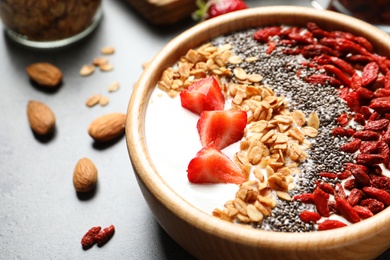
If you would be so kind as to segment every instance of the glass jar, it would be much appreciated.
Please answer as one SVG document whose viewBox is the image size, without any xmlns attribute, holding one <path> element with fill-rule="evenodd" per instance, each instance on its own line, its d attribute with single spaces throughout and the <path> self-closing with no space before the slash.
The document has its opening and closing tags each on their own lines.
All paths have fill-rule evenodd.
<svg viewBox="0 0 390 260">
<path fill-rule="evenodd" d="M 102 17 L 101 0 L 0 0 L 0 16 L 6 32 L 8 36 L 17 42 L 31 47 L 46 48 L 59 47 L 67 45 L 76 41 L 86 36 L 95 29 Z"/>
</svg>

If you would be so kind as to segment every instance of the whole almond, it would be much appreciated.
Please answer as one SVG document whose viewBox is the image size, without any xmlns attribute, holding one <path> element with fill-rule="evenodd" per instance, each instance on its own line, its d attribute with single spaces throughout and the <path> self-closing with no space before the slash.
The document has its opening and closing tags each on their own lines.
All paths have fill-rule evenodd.
<svg viewBox="0 0 390 260">
<path fill-rule="evenodd" d="M 29 123 L 31 128 L 36 134 L 41 135 L 46 135 L 52 133 L 55 127 L 56 120 L 55 116 L 53 112 L 48 106 L 41 102 L 37 101 L 29 101 L 29 102 L 27 106 L 27 114 Z"/>
<path fill-rule="evenodd" d="M 38 63 L 34 63 L 30 65 L 26 68 L 26 71 L 30 78 L 35 82 L 42 86 L 50 87 L 54 87 L 58 86 L 61 81 L 63 76 L 61 71 L 59 68 L 52 64 L 44 62 L 40 62 Z"/>
<path fill-rule="evenodd" d="M 124 134 L 125 127 L 126 115 L 122 113 L 112 113 L 101 116 L 97 118 L 89 125 L 88 130 L 89 135 L 96 141 L 101 142 L 105 142 L 110 141 Z"/>
<path fill-rule="evenodd" d="M 92 161 L 90 159 L 86 158 L 81 158 L 77 163 L 74 170 L 73 177 L 73 183 L 75 188 L 77 192 L 86 192 L 90 191 L 95 188 L 98 178 L 98 171 L 96 167 Z"/>
</svg>

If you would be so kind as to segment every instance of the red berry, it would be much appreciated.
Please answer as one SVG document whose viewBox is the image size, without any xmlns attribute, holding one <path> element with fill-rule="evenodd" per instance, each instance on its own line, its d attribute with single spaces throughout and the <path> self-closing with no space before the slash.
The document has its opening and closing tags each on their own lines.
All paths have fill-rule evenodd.
<svg viewBox="0 0 390 260">
<path fill-rule="evenodd" d="M 211 147 L 204 147 L 197 153 L 196 157 L 191 160 L 188 166 L 187 173 L 188 178 L 191 183 L 233 183 L 240 184 L 246 181 L 247 179 L 244 175 L 240 169 L 228 156 L 224 154 L 219 150 L 215 148 Z"/>
<path fill-rule="evenodd" d="M 187 109 L 194 113 L 199 114 L 204 111 L 209 110 L 223 110 L 225 100 L 218 82 L 214 77 L 209 77 L 197 81 L 187 88 L 187 89 L 180 93 L 181 103 L 182 107 Z"/>
<path fill-rule="evenodd" d="M 244 132 L 247 122 L 247 115 L 245 111 L 225 110 L 227 111 L 206 111 L 202 112 L 197 124 L 197 126 L 202 146 L 212 146 L 220 150 L 240 140 L 243 136 Z"/>
</svg>

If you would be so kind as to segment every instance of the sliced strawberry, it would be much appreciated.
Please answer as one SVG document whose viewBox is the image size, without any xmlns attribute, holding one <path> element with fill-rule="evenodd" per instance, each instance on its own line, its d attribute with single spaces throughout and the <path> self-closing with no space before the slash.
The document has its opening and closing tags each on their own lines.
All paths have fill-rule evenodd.
<svg viewBox="0 0 390 260">
<path fill-rule="evenodd" d="M 199 114 L 203 111 L 214 110 L 223 110 L 224 106 L 225 100 L 218 82 L 214 77 L 209 77 L 197 81 L 187 88 L 187 89 L 180 93 L 181 103 L 182 107 L 187 109 L 194 113 Z"/>
<path fill-rule="evenodd" d="M 212 147 L 204 147 L 197 153 L 196 157 L 191 160 L 188 166 L 187 172 L 189 181 L 193 183 L 199 183 L 197 184 L 208 183 L 231 183 L 240 184 L 246 181 L 247 179 L 242 172 L 227 155 L 223 154 L 220 150 Z"/>
<path fill-rule="evenodd" d="M 206 111 L 202 112 L 198 121 L 197 126 L 198 132 L 200 136 L 200 139 L 202 146 L 212 146 L 220 150 L 240 140 L 243 136 L 244 132 L 247 122 L 247 115 L 245 111 L 224 110 L 222 111 Z"/>
</svg>

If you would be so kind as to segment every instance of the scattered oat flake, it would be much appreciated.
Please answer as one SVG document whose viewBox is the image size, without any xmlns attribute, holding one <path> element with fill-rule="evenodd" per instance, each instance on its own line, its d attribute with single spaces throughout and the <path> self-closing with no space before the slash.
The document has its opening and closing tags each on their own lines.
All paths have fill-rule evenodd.
<svg viewBox="0 0 390 260">
<path fill-rule="evenodd" d="M 117 91 L 120 87 L 120 83 L 118 82 L 114 82 L 112 83 L 111 83 L 108 89 L 109 92 L 113 92 Z"/>
<path fill-rule="evenodd" d="M 86 104 L 88 107 L 92 107 L 99 103 L 101 99 L 102 96 L 100 94 L 97 94 L 93 95 L 87 99 Z"/>
<path fill-rule="evenodd" d="M 100 66 L 99 65 L 100 70 L 105 72 L 113 70 L 113 65 L 109 63 L 105 64 L 104 64 Z"/>
<path fill-rule="evenodd" d="M 96 66 L 100 66 L 99 67 L 103 65 L 108 63 L 108 59 L 104 57 L 97 57 L 93 60 L 92 64 Z"/>
<path fill-rule="evenodd" d="M 102 96 L 100 99 L 99 104 L 102 106 L 106 106 L 109 102 L 109 98 L 105 96 Z"/>
<path fill-rule="evenodd" d="M 101 53 L 107 55 L 116 53 L 115 52 L 115 48 L 111 46 L 106 46 L 101 48 Z"/>
<path fill-rule="evenodd" d="M 86 76 L 90 75 L 94 72 L 95 68 L 93 65 L 87 64 L 88 65 L 83 65 L 81 69 L 80 70 L 80 75 L 82 76 Z"/>
</svg>

